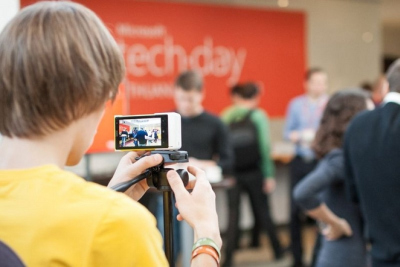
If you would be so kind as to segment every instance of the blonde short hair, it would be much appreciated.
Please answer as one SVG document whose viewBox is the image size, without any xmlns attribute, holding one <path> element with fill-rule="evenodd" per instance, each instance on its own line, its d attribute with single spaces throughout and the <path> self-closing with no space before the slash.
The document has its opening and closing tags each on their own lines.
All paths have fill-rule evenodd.
<svg viewBox="0 0 400 267">
<path fill-rule="evenodd" d="M 91 11 L 82 5 L 70 2 L 41 2 L 22 9 L 7 25 L 0 35 L 0 133 L 6 136 L 24 138 L 39 137 L 68 126 L 72 122 L 101 108 L 109 99 L 114 100 L 119 85 L 123 78 L 125 70 L 122 54 L 117 44 L 107 29 L 98 17 Z"/>
</svg>

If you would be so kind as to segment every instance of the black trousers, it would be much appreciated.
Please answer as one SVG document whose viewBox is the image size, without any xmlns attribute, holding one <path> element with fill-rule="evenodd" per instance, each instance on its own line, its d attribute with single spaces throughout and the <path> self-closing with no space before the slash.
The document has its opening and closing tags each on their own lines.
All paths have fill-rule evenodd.
<svg viewBox="0 0 400 267">
<path fill-rule="evenodd" d="M 271 217 L 268 199 L 268 195 L 263 192 L 263 173 L 257 169 L 236 174 L 236 185 L 228 191 L 229 213 L 229 221 L 227 233 L 227 237 L 224 243 L 226 250 L 225 266 L 229 266 L 232 259 L 239 233 L 240 205 L 241 192 L 245 192 L 249 195 L 252 210 L 256 224 L 266 231 L 269 237 L 276 257 L 280 257 L 282 252 L 281 246 L 276 233 L 276 229 Z"/>
<path fill-rule="evenodd" d="M 309 173 L 315 168 L 317 164 L 317 160 L 307 161 L 303 160 L 300 156 L 296 156 L 290 164 L 290 226 L 291 246 L 291 250 L 293 255 L 294 261 L 294 266 L 302 266 L 303 262 L 303 258 L 302 237 L 301 233 L 302 223 L 301 217 L 302 211 L 298 205 L 293 201 L 293 195 L 292 197 L 294 187 Z"/>
</svg>

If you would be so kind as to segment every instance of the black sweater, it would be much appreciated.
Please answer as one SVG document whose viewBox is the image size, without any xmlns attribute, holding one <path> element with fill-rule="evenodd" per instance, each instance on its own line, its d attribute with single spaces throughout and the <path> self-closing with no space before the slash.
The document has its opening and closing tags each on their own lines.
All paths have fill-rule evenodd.
<svg viewBox="0 0 400 267">
<path fill-rule="evenodd" d="M 229 144 L 228 129 L 219 118 L 207 112 L 204 112 L 197 116 L 189 118 L 182 116 L 182 150 L 187 151 L 190 157 L 193 157 L 202 160 L 209 160 L 216 159 L 224 174 L 231 174 L 233 162 L 233 151 Z"/>
</svg>

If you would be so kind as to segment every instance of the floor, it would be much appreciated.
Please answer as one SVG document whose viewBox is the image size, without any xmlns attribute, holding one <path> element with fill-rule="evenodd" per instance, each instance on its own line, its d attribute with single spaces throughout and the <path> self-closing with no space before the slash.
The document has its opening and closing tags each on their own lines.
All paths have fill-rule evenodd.
<svg viewBox="0 0 400 267">
<path fill-rule="evenodd" d="M 273 261 L 273 253 L 268 240 L 267 236 L 263 234 L 260 239 L 261 248 L 247 248 L 250 240 L 249 233 L 244 233 L 241 238 L 240 243 L 240 248 L 235 252 L 233 264 L 231 267 L 290 267 L 292 264 L 292 259 L 289 251 L 285 254 L 284 258 L 278 261 Z M 316 235 L 316 228 L 312 226 L 307 226 L 303 229 L 305 260 L 305 265 L 310 263 Z M 283 247 L 288 247 L 289 243 L 289 235 L 287 227 L 279 227 L 278 231 L 279 237 L 282 243 Z M 181 267 L 182 265 L 178 259 L 177 267 Z"/>
<path fill-rule="evenodd" d="M 269 241 L 266 235 L 262 235 L 261 240 L 261 248 L 246 248 L 249 241 L 248 235 L 244 234 L 241 240 L 241 245 L 242 249 L 237 250 L 234 257 L 234 263 L 233 267 L 290 267 L 292 263 L 290 253 L 286 253 L 285 257 L 281 260 L 273 262 L 273 255 L 271 247 L 270 249 Z M 307 226 L 303 231 L 304 242 L 305 260 L 306 263 L 310 263 L 315 240 L 316 232 L 316 228 L 311 226 Z M 286 247 L 289 245 L 289 236 L 287 227 L 280 227 L 279 232 L 279 237 L 281 241 L 283 246 Z"/>
</svg>

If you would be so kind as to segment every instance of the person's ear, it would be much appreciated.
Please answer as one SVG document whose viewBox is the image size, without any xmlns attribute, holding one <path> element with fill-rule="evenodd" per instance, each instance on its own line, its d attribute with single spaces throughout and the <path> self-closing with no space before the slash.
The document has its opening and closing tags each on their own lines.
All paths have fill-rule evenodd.
<svg viewBox="0 0 400 267">
<path fill-rule="evenodd" d="M 381 92 L 384 97 L 387 93 L 388 93 L 390 89 L 389 88 L 389 84 L 387 80 L 385 78 L 382 84 Z"/>
<path fill-rule="evenodd" d="M 203 90 L 199 92 L 200 94 L 200 102 L 204 102 L 202 101 L 204 100 L 206 95 L 204 94 L 206 94 L 204 90 Z"/>
</svg>

